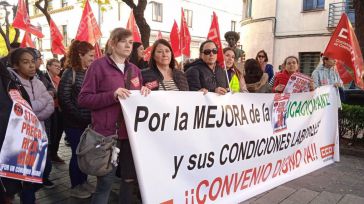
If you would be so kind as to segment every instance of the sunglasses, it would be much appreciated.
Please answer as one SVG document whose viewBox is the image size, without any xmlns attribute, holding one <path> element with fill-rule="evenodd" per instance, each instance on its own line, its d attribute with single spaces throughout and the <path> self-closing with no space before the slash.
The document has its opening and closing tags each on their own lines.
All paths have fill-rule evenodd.
<svg viewBox="0 0 364 204">
<path fill-rule="evenodd" d="M 263 55 L 258 55 L 258 58 L 265 58 L 265 56 Z"/>
<path fill-rule="evenodd" d="M 208 55 L 210 55 L 212 51 L 213 54 L 217 54 L 218 52 L 219 51 L 215 48 L 211 50 L 209 49 L 207 49 L 203 51 L 203 54 Z"/>
</svg>

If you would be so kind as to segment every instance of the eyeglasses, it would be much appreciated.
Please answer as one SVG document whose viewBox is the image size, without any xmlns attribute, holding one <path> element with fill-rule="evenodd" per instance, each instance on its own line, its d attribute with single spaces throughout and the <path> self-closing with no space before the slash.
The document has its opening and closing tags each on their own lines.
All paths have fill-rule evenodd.
<svg viewBox="0 0 364 204">
<path fill-rule="evenodd" d="M 213 54 L 217 54 L 218 52 L 219 51 L 215 48 L 211 50 L 209 49 L 207 49 L 203 51 L 203 54 L 208 55 L 210 55 L 212 51 Z"/>
<path fill-rule="evenodd" d="M 265 56 L 263 55 L 258 55 L 258 58 L 265 58 Z"/>
</svg>

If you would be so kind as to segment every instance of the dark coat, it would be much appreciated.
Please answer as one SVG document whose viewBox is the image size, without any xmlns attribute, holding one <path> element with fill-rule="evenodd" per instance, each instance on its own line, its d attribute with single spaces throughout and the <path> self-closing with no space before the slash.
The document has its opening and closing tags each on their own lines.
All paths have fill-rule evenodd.
<svg viewBox="0 0 364 204">
<path fill-rule="evenodd" d="M 58 97 L 59 103 L 64 119 L 64 128 L 86 128 L 91 122 L 91 114 L 90 110 L 85 108 L 81 108 L 78 103 L 78 96 L 80 92 L 84 79 L 85 75 L 85 71 L 75 71 L 75 76 L 73 76 L 73 72 L 71 68 L 68 68 L 62 75 L 58 89 Z"/>
<path fill-rule="evenodd" d="M 191 64 L 190 68 L 186 71 L 186 75 L 190 91 L 198 91 L 203 88 L 207 89 L 210 92 L 215 92 L 215 89 L 218 87 L 228 88 L 229 86 L 226 78 L 226 74 L 224 70 L 216 64 L 215 72 L 214 72 L 209 68 L 207 64 L 200 59 Z"/>
<path fill-rule="evenodd" d="M 142 71 L 143 85 L 146 86 L 152 90 L 159 90 L 159 86 L 161 83 L 163 88 L 163 77 L 159 70 L 157 69 L 148 68 L 148 69 Z M 175 69 L 172 70 L 173 79 L 176 85 L 180 91 L 188 91 L 189 89 L 187 79 L 183 72 L 179 70 Z"/>
</svg>

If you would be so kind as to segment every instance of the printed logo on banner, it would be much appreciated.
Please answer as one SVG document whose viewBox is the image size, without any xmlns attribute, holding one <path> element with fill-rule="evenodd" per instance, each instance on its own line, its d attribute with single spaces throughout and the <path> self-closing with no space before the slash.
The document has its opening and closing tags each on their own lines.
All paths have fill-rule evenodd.
<svg viewBox="0 0 364 204">
<path fill-rule="evenodd" d="M 287 107 L 288 101 L 290 97 L 290 94 L 275 94 L 274 101 L 273 100 L 272 116 L 273 132 L 276 133 L 284 130 L 287 129 L 287 125 L 286 121 L 287 117 Z"/>
<path fill-rule="evenodd" d="M 334 154 L 334 147 L 335 145 L 333 144 L 329 144 L 331 145 L 324 146 L 320 148 L 321 156 L 322 160 L 323 159 L 327 157 L 333 156 Z"/>
<path fill-rule="evenodd" d="M 145 85 L 147 85 L 145 86 L 152 90 L 153 89 L 159 86 L 159 84 L 157 80 L 151 82 L 147 82 Z"/>
<path fill-rule="evenodd" d="M 14 111 L 17 116 L 22 116 L 23 114 L 23 110 L 22 106 L 18 103 L 15 103 L 14 107 Z"/>
<path fill-rule="evenodd" d="M 131 79 L 131 83 L 132 83 L 134 87 L 140 87 L 140 82 L 138 77 L 133 78 Z"/>
</svg>

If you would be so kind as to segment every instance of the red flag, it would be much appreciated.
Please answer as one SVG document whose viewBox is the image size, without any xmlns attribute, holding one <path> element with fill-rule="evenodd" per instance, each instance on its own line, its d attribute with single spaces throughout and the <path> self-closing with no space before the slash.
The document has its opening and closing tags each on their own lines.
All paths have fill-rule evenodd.
<svg viewBox="0 0 364 204">
<path fill-rule="evenodd" d="M 170 41 L 173 52 L 175 57 L 177 57 L 181 56 L 180 41 L 180 39 L 178 27 L 176 22 L 175 20 L 172 29 L 170 33 Z"/>
<path fill-rule="evenodd" d="M 129 17 L 126 28 L 130 30 L 131 32 L 132 30 L 133 36 L 133 41 L 136 42 L 142 42 L 141 39 L 141 38 L 138 27 L 137 26 L 133 12 L 133 10 L 132 10 Z"/>
<path fill-rule="evenodd" d="M 211 25 L 207 38 L 208 39 L 214 42 L 215 42 L 218 47 L 218 53 L 217 60 L 221 67 L 224 67 L 224 60 L 222 46 L 221 41 L 219 28 L 218 19 L 214 11 L 213 13 L 213 17 Z"/>
<path fill-rule="evenodd" d="M 101 57 L 102 57 L 102 52 L 100 48 L 98 43 L 96 42 L 94 47 L 95 51 L 95 59 L 97 59 Z"/>
<path fill-rule="evenodd" d="M 324 56 L 342 61 L 345 65 L 349 67 L 354 71 L 355 77 L 355 81 L 356 85 L 362 89 L 364 89 L 364 64 L 362 55 L 359 44 L 354 31 L 350 22 L 347 16 L 344 12 L 328 44 L 324 53 Z"/>
<path fill-rule="evenodd" d="M 13 26 L 14 28 L 18 28 L 30 33 L 38 37 L 39 38 L 43 38 L 44 36 L 38 27 L 35 26 L 30 24 L 30 19 L 26 9 L 26 5 L 25 5 L 23 0 L 18 0 L 18 7 L 16 15 L 13 22 Z"/>
<path fill-rule="evenodd" d="M 151 56 L 152 46 L 147 47 L 144 51 L 144 59 L 145 61 L 149 61 L 149 60 Z"/>
<path fill-rule="evenodd" d="M 53 54 L 58 54 L 63 55 L 66 53 L 65 48 L 62 42 L 63 41 L 63 37 L 61 33 L 58 29 L 56 25 L 52 19 L 50 19 L 50 23 L 51 41 L 51 50 Z"/>
<path fill-rule="evenodd" d="M 190 57 L 190 48 L 191 38 L 184 14 L 183 7 L 181 10 L 181 27 L 180 31 L 181 53 L 182 54 L 188 57 Z"/>
<path fill-rule="evenodd" d="M 353 78 L 350 73 L 349 73 L 345 67 L 344 63 L 340 61 L 337 61 L 336 63 L 336 67 L 340 77 L 344 84 L 350 83 L 353 79 Z"/>
<path fill-rule="evenodd" d="M 85 6 L 78 29 L 75 39 L 81 41 L 86 41 L 93 45 L 102 37 L 102 34 L 95 17 L 93 13 L 88 0 L 87 0 L 85 4 Z"/>
<path fill-rule="evenodd" d="M 25 31 L 24 36 L 20 45 L 21 49 L 22 48 L 30 47 L 35 48 L 35 46 L 32 40 L 31 39 L 30 33 L 26 32 Z"/>
<path fill-rule="evenodd" d="M 159 39 L 163 39 L 163 37 L 161 31 L 159 29 L 157 36 L 157 41 Z"/>
</svg>

